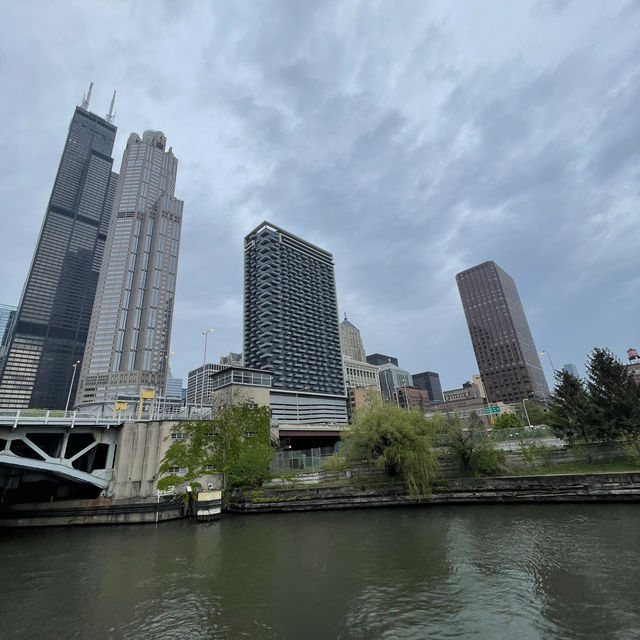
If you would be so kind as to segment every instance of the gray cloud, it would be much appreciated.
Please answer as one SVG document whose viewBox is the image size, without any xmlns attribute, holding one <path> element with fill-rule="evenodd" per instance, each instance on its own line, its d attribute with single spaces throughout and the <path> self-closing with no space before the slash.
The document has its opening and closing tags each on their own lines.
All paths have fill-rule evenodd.
<svg viewBox="0 0 640 640">
<path fill-rule="evenodd" d="M 550 350 L 555 361 L 582 363 L 593 345 L 608 345 L 620 354 L 637 341 L 640 157 L 636 148 L 640 132 L 635 110 L 640 95 L 639 50 L 640 14 L 631 2 L 550 2 L 473 4 L 364 2 L 306 3 L 293 1 L 261 3 L 116 2 L 106 6 L 66 3 L 16 3 L 6 7 L 0 44 L 0 69 L 6 82 L 0 105 L 5 127 L 0 131 L 4 245 L 0 302 L 17 303 L 51 187 L 72 109 L 90 80 L 97 82 L 91 107 L 106 113 L 112 87 L 118 89 L 116 168 L 129 131 L 162 128 L 180 161 L 177 192 L 186 202 L 172 345 L 174 370 L 181 375 L 201 361 L 200 330 L 215 327 L 210 353 L 241 349 L 242 239 L 265 217 L 335 253 L 339 305 L 361 329 L 367 350 L 394 353 L 409 370 L 440 370 L 445 388 L 456 386 L 477 370 L 455 284 L 455 272 L 487 259 L 494 259 L 516 279 L 538 347 Z"/>
</svg>

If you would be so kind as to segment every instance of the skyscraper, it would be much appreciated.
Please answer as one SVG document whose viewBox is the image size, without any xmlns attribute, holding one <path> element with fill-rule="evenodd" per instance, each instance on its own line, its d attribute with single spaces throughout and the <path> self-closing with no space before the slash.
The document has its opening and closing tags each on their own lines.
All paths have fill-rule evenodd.
<svg viewBox="0 0 640 640">
<path fill-rule="evenodd" d="M 366 362 L 366 356 L 361 336 L 359 331 L 347 318 L 345 313 L 344 320 L 340 322 L 339 326 L 342 352 L 343 356 L 355 361 Z"/>
<path fill-rule="evenodd" d="M 513 279 L 493 261 L 488 261 L 457 274 L 456 278 L 479 370 L 489 402 L 501 401 L 507 403 L 518 402 L 526 398 L 544 400 L 549 394 L 548 388 L 522 304 Z"/>
<path fill-rule="evenodd" d="M 413 387 L 413 382 L 412 377 L 406 370 L 402 369 L 391 362 L 387 362 L 379 367 L 380 387 L 383 399 L 388 402 L 394 400 L 394 391 L 400 387 Z"/>
<path fill-rule="evenodd" d="M 438 372 L 426 371 L 412 375 L 413 383 L 416 388 L 428 391 L 427 392 L 429 397 L 430 404 L 436 404 L 444 402 L 444 399 Z"/>
<path fill-rule="evenodd" d="M 575 364 L 571 363 L 568 363 L 563 365 L 562 370 L 577 378 L 578 376 L 579 378 L 578 370 Z"/>
<path fill-rule="evenodd" d="M 0 380 L 0 407 L 13 408 L 39 407 L 53 409 L 65 407 L 73 372 L 73 364 L 82 358 L 115 194 L 117 175 L 112 172 L 112 151 L 117 128 L 108 121 L 88 111 L 88 99 L 74 112 L 31 265 L 8 343 Z"/>
<path fill-rule="evenodd" d="M 271 396 L 274 415 L 293 420 L 346 422 L 346 411 L 333 258 L 331 254 L 265 221 L 245 238 L 244 312 L 244 366 L 269 371 L 273 376 Z"/>
<path fill-rule="evenodd" d="M 77 404 L 115 399 L 118 394 L 135 395 L 143 388 L 155 389 L 160 395 L 165 389 L 175 289 L 183 206 L 183 202 L 174 197 L 178 162 L 171 149 L 165 152 L 166 138 L 161 131 L 145 131 L 142 138 L 135 133 L 130 134 L 123 156 L 112 221 L 101 271 L 78 388 Z"/>
</svg>

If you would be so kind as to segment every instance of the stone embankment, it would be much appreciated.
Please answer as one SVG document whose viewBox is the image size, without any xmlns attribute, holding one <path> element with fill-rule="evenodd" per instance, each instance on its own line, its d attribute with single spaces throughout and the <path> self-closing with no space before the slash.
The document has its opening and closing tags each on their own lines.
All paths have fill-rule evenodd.
<svg viewBox="0 0 640 640">
<path fill-rule="evenodd" d="M 601 473 L 561 475 L 519 476 L 445 479 L 437 482 L 431 496 L 408 496 L 402 482 L 375 482 L 373 478 L 345 478 L 340 486 L 335 478 L 327 480 L 330 484 L 320 485 L 268 487 L 256 491 L 232 494 L 227 501 L 227 511 L 247 513 L 301 511 L 366 507 L 448 504 L 501 503 L 631 502 L 640 502 L 640 471 L 634 472 Z"/>
</svg>

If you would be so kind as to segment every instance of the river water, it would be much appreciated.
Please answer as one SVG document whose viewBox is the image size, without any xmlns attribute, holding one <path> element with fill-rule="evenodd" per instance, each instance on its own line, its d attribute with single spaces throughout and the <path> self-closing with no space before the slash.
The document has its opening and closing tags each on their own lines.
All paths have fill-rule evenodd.
<svg viewBox="0 0 640 640">
<path fill-rule="evenodd" d="M 370 639 L 374 638 L 611 639 L 640 638 L 640 505 L 632 504 L 572 505 L 499 505 L 398 508 L 242 516 L 225 514 L 219 522 L 206 524 L 183 521 L 146 525 L 1 531 L 0 636 L 9 639 L 35 638 L 86 639 L 117 638 L 171 639 L 212 638 Z"/>
</svg>

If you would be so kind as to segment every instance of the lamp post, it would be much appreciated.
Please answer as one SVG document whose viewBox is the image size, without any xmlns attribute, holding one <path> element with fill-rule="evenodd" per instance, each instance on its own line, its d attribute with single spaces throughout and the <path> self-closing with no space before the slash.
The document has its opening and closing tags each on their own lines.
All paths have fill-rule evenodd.
<svg viewBox="0 0 640 640">
<path fill-rule="evenodd" d="M 73 371 L 71 383 L 69 389 L 68 396 L 65 408 L 65 417 L 66 417 L 70 400 L 71 395 L 77 367 L 80 363 L 81 361 L 79 360 L 72 364 L 73 370 Z"/>
<path fill-rule="evenodd" d="M 205 372 L 206 359 L 207 347 L 207 342 L 209 334 L 213 332 L 213 328 L 209 328 L 208 330 L 200 332 L 204 339 L 204 344 L 203 367 L 202 372 L 201 395 L 201 413 L 204 407 L 204 394 Z"/>
<path fill-rule="evenodd" d="M 542 350 L 541 352 L 540 350 L 540 355 L 542 355 L 546 354 L 549 360 L 552 370 L 555 376 L 555 368 L 551 359 L 551 357 L 548 351 Z"/>
</svg>

